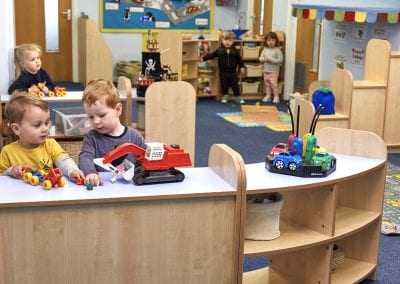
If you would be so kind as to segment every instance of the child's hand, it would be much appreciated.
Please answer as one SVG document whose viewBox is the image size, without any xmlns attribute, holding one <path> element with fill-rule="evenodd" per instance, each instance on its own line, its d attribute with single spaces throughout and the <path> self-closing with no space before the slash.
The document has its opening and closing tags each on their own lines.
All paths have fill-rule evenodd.
<svg viewBox="0 0 400 284">
<path fill-rule="evenodd" d="M 268 57 L 266 57 L 265 60 L 266 63 L 273 61 Z"/>
<path fill-rule="evenodd" d="M 88 175 L 85 178 L 85 185 L 91 184 L 91 185 L 95 186 L 99 185 L 103 185 L 103 181 L 102 180 L 99 176 L 98 174 L 93 173 Z"/>
<path fill-rule="evenodd" d="M 36 85 L 32 85 L 28 90 L 28 92 L 39 93 L 40 91 L 40 90 Z"/>
<path fill-rule="evenodd" d="M 239 70 L 240 75 L 245 75 L 245 68 L 243 67 L 242 66 Z"/>
<path fill-rule="evenodd" d="M 18 165 L 13 166 L 12 170 L 11 168 L 11 173 L 13 177 L 18 178 L 22 178 L 24 173 L 24 168 L 29 166 L 24 164 L 20 164 Z"/>
<path fill-rule="evenodd" d="M 70 178 L 73 182 L 77 182 L 75 181 L 80 178 L 83 179 L 84 179 L 84 173 L 80 170 L 75 170 L 71 173 Z"/>
</svg>

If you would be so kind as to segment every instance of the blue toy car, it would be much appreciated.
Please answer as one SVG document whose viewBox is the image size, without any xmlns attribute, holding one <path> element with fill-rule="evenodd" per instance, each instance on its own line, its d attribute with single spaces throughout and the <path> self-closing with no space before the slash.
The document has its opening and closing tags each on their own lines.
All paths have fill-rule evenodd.
<svg viewBox="0 0 400 284">
<path fill-rule="evenodd" d="M 274 157 L 273 162 L 273 166 L 278 169 L 281 170 L 285 168 L 287 168 L 292 171 L 295 171 L 301 167 L 303 160 L 301 156 L 293 153 L 289 151 L 282 151 L 284 152 L 280 153 Z"/>
</svg>

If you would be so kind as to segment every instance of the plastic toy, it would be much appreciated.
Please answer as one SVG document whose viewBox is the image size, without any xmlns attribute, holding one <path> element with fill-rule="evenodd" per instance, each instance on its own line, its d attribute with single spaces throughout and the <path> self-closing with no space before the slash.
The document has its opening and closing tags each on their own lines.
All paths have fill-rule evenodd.
<svg viewBox="0 0 400 284">
<path fill-rule="evenodd" d="M 183 181 L 185 177 L 183 173 L 174 167 L 184 167 L 192 165 L 189 153 L 185 153 L 184 150 L 177 145 L 168 145 L 156 142 L 151 143 L 147 143 L 146 150 L 132 143 L 124 143 L 119 146 L 105 155 L 104 158 L 94 159 L 96 164 L 114 173 L 114 175 L 111 181 L 116 182 L 116 176 L 121 175 L 127 180 L 132 179 L 136 185 L 165 182 L 179 182 Z M 128 154 L 133 154 L 137 156 L 135 165 L 126 163 L 127 159 L 121 164 L 116 167 L 110 164 L 115 160 Z"/>
<path fill-rule="evenodd" d="M 39 171 L 34 170 L 28 167 L 26 167 L 22 170 L 24 171 L 23 180 L 28 183 L 35 186 L 39 184 L 39 183 L 43 183 L 42 184 L 43 189 L 48 190 L 55 186 L 62 187 L 65 185 L 65 179 L 60 169 L 59 168 L 55 168 L 51 169 L 47 172 L 43 170 Z"/>
<path fill-rule="evenodd" d="M 61 96 L 65 96 L 66 94 L 66 88 L 57 86 L 54 89 L 54 91 L 49 90 L 46 86 L 45 83 L 38 83 L 37 85 L 33 84 L 32 84 L 31 88 L 36 87 L 35 89 L 36 89 L 40 91 L 34 91 L 30 90 L 30 94 L 42 97 L 45 96 L 54 97 L 55 95 L 59 97 Z"/>
<path fill-rule="evenodd" d="M 319 105 L 323 106 L 322 114 L 328 115 L 335 114 L 335 98 L 333 93 L 331 89 L 326 87 L 327 88 L 320 87 L 313 93 L 312 98 L 312 102 L 315 108 L 317 109 Z"/>
<path fill-rule="evenodd" d="M 272 156 L 274 156 L 287 150 L 288 148 L 287 144 L 285 143 L 280 143 L 276 144 L 276 145 L 271 148 L 273 149 L 271 149 L 269 154 Z"/>
<path fill-rule="evenodd" d="M 298 136 L 300 113 L 300 108 L 298 105 L 297 118 L 297 130 L 295 135 L 294 130 L 293 115 L 288 103 L 288 108 L 292 123 L 292 132 L 289 136 L 287 146 L 287 150 L 284 150 L 279 153 L 275 153 L 277 149 L 282 149 L 275 147 L 278 145 L 283 146 L 287 144 L 283 143 L 279 143 L 275 146 L 274 146 L 266 157 L 265 167 L 271 172 L 296 176 L 303 177 L 316 177 L 327 176 L 331 173 L 336 170 L 336 158 L 317 145 L 317 140 L 314 134 L 318 119 L 323 109 L 322 105 L 319 105 L 313 117 L 310 128 L 310 132 L 305 134 L 302 139 Z"/>
</svg>

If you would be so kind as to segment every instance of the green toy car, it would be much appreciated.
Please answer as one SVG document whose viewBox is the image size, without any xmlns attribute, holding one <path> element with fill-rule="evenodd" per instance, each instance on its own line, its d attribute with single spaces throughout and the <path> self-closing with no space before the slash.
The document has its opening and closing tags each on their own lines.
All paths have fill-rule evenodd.
<svg viewBox="0 0 400 284">
<path fill-rule="evenodd" d="M 335 166 L 336 162 L 336 158 L 330 154 L 326 152 L 317 152 L 311 159 L 311 163 L 315 165 L 319 165 L 321 166 L 323 171 L 326 171 Z"/>
</svg>

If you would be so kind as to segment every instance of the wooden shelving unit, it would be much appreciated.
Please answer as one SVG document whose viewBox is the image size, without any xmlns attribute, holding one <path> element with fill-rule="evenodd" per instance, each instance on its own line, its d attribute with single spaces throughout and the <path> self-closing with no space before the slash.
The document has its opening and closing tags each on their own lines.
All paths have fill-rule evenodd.
<svg viewBox="0 0 400 284">
<path fill-rule="evenodd" d="M 200 46 L 202 42 L 206 42 L 212 50 L 216 48 L 218 44 L 218 40 L 196 40 L 198 39 L 185 40 L 179 32 L 173 31 L 163 31 L 158 34 L 159 45 L 159 49 L 161 53 L 161 61 L 163 65 L 169 65 L 173 72 L 178 72 L 178 80 L 182 80 L 188 82 L 193 85 L 196 91 L 197 97 L 214 97 L 219 98 L 219 86 L 217 65 L 216 62 L 208 61 L 214 71 L 205 73 L 203 72 L 199 72 L 200 58 Z M 207 87 L 208 92 L 204 92 L 205 88 L 203 87 Z"/>
<path fill-rule="evenodd" d="M 324 128 L 317 131 L 318 143 L 337 156 L 338 164 L 337 171 L 325 178 L 303 178 L 273 174 L 265 171 L 264 163 L 246 165 L 247 183 L 246 197 L 241 198 L 244 203 L 247 197 L 273 192 L 280 192 L 284 197 L 284 203 L 280 215 L 280 238 L 268 241 L 243 240 L 243 257 L 268 256 L 270 260 L 268 267 L 260 270 L 244 273 L 242 281 L 247 284 L 262 283 L 356 283 L 366 278 L 374 278 L 377 268 L 381 219 L 386 169 L 386 147 L 382 139 L 373 133 L 361 131 L 335 128 Z M 334 244 L 340 245 L 345 254 L 345 260 L 335 272 L 331 272 Z M 247 227 L 244 220 L 243 231 Z M 242 212 L 243 220 L 246 213 Z M 246 206 L 242 205 L 244 211 Z"/>
</svg>

